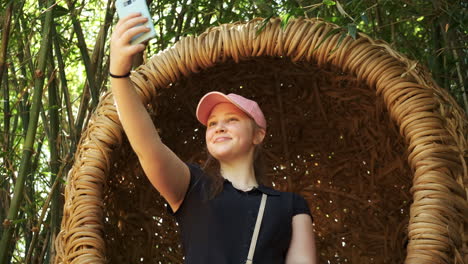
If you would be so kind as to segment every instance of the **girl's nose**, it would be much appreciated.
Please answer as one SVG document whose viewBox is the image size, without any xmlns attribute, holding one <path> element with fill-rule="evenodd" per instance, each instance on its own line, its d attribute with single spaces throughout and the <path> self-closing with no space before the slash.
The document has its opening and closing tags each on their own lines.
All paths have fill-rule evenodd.
<svg viewBox="0 0 468 264">
<path fill-rule="evenodd" d="M 226 131 L 225 128 L 224 123 L 220 122 L 219 122 L 216 127 L 216 133 L 222 133 Z"/>
</svg>

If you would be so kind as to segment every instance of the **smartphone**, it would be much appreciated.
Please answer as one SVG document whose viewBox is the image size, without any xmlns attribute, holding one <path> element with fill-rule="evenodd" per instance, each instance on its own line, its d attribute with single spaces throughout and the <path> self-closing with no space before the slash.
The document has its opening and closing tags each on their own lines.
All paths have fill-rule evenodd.
<svg viewBox="0 0 468 264">
<path fill-rule="evenodd" d="M 132 38 L 131 44 L 138 44 L 146 41 L 156 36 L 156 32 L 154 26 L 148 7 L 145 0 L 116 0 L 116 7 L 119 18 L 125 17 L 132 13 L 138 12 L 142 14 L 142 16 L 148 18 L 147 22 L 142 25 L 144 25 L 150 28 L 150 31 L 143 33 L 141 33 Z"/>
</svg>

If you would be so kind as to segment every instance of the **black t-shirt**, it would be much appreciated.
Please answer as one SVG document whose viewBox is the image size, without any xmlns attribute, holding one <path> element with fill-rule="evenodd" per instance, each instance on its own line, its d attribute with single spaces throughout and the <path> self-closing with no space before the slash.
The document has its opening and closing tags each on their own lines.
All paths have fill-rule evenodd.
<svg viewBox="0 0 468 264">
<path fill-rule="evenodd" d="M 186 264 L 245 264 L 260 204 L 262 193 L 268 194 L 266 206 L 256 247 L 254 255 L 253 264 L 267 264 L 284 263 L 291 239 L 292 229 L 292 217 L 297 214 L 311 214 L 304 198 L 297 194 L 289 192 L 280 192 L 262 185 L 246 192 L 235 189 L 229 181 L 225 179 L 223 191 L 217 196 L 211 200 L 207 199 L 210 181 L 208 177 L 198 165 L 188 164 L 190 171 L 190 184 L 183 202 L 175 214 L 178 223 L 180 228 Z"/>
</svg>

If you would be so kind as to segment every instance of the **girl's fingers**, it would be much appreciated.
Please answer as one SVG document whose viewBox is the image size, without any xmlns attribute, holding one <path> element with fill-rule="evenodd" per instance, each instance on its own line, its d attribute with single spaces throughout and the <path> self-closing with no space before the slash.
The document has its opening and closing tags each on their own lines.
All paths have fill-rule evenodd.
<svg viewBox="0 0 468 264">
<path fill-rule="evenodd" d="M 124 43 L 130 43 L 131 39 L 141 33 L 144 33 L 150 31 L 150 30 L 148 27 L 144 26 L 137 26 L 139 27 L 134 27 L 129 29 L 123 33 L 120 39 L 121 42 Z"/>
<path fill-rule="evenodd" d="M 135 17 L 141 16 L 141 13 L 137 12 L 133 12 L 135 13 L 131 13 L 127 16 L 120 19 L 119 20 L 117 24 L 116 23 L 116 27 L 118 27 L 122 24 L 131 19 Z"/>
<path fill-rule="evenodd" d="M 143 44 L 135 44 L 137 45 L 133 45 L 129 47 L 128 47 L 126 51 L 133 56 L 134 55 L 144 50 L 147 47 Z"/>
<path fill-rule="evenodd" d="M 148 21 L 149 20 L 145 17 L 141 16 L 136 16 L 138 17 L 133 17 L 125 21 L 120 25 L 117 27 L 116 28 L 116 33 L 120 35 L 124 34 L 124 33 L 130 29 L 135 27 L 140 24 L 142 24 Z"/>
</svg>

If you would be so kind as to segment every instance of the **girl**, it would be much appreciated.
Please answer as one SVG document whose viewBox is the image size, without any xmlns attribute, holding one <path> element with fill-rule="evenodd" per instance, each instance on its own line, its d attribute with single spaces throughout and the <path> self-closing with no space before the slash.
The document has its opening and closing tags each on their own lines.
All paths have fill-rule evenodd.
<svg viewBox="0 0 468 264">
<path fill-rule="evenodd" d="M 147 176 L 152 184 L 167 201 L 181 228 L 182 240 L 186 263 L 214 263 L 218 264 L 231 263 L 273 263 L 316 264 L 315 244 L 310 213 L 305 200 L 297 194 L 277 191 L 262 185 L 260 172 L 256 169 L 256 152 L 265 136 L 267 126 L 263 113 L 256 102 L 235 94 L 226 95 L 218 92 L 210 92 L 201 99 L 197 108 L 197 118 L 206 128 L 206 142 L 208 151 L 218 165 L 218 171 L 209 175 L 197 165 L 185 163 L 162 142 L 149 115 L 137 95 L 129 78 L 133 55 L 146 49 L 144 44 L 131 45 L 130 40 L 135 36 L 150 29 L 138 25 L 146 22 L 146 18 L 136 13 L 121 19 L 116 26 L 111 38 L 110 65 L 111 85 L 121 122 L 131 144 Z"/>
</svg>

